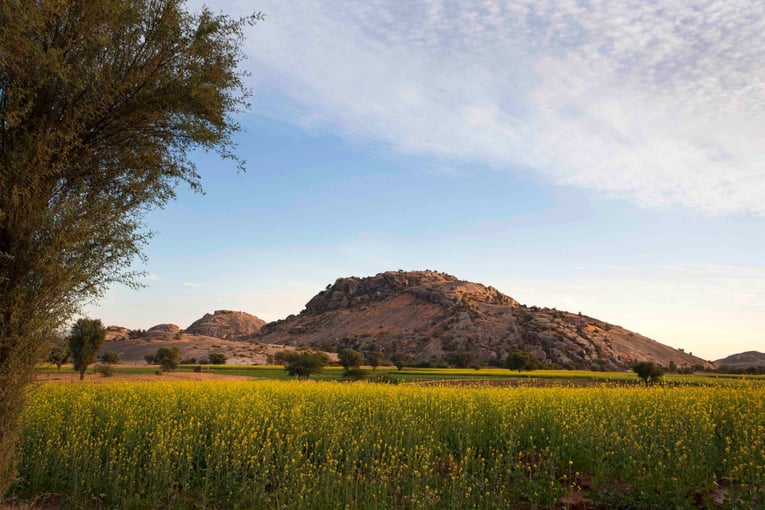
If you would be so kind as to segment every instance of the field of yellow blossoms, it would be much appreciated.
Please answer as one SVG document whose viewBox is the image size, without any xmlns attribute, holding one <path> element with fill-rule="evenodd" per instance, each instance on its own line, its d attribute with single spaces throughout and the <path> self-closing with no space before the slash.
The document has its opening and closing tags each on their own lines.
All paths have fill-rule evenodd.
<svg viewBox="0 0 765 510">
<path fill-rule="evenodd" d="M 33 387 L 25 417 L 19 481 L 13 495 L 25 500 L 54 498 L 68 508 L 295 508 L 407 509 L 446 508 L 765 508 L 765 384 L 742 383 L 724 386 L 654 388 L 605 386 L 582 388 L 399 386 L 365 383 L 263 381 L 213 382 L 118 382 L 95 385 L 43 384 Z"/>
</svg>

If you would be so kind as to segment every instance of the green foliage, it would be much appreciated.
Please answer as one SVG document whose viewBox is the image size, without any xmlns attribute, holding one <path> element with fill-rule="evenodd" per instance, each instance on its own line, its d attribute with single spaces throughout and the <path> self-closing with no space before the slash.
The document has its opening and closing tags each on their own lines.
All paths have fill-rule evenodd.
<svg viewBox="0 0 765 510">
<path fill-rule="evenodd" d="M 62 365 L 68 361 L 70 355 L 68 345 L 64 342 L 56 341 L 51 348 L 50 353 L 49 351 L 48 361 L 55 364 L 60 371 Z"/>
<path fill-rule="evenodd" d="M 160 347 L 153 355 L 152 359 L 154 363 L 160 365 L 162 371 L 165 372 L 176 370 L 180 364 L 181 354 L 179 347 Z"/>
<path fill-rule="evenodd" d="M 208 355 L 208 360 L 210 364 L 218 365 L 222 365 L 226 363 L 227 359 L 227 357 L 222 353 L 212 353 Z"/>
<path fill-rule="evenodd" d="M 114 368 L 109 363 L 100 364 L 95 366 L 94 371 L 104 377 L 110 377 L 114 375 Z"/>
<path fill-rule="evenodd" d="M 82 304 L 100 296 L 115 281 L 137 286 L 137 274 L 127 269 L 151 237 L 142 220 L 149 209 L 162 206 L 174 196 L 174 189 L 181 181 L 199 189 L 199 177 L 187 154 L 196 148 L 211 150 L 242 165 L 235 155 L 232 135 L 241 129 L 231 115 L 245 107 L 248 93 L 237 70 L 244 26 L 261 18 L 260 14 L 238 20 L 203 9 L 200 13 L 187 12 L 183 0 L 79 1 L 40 0 L 3 0 L 0 4 L 0 495 L 11 481 L 15 438 L 26 385 L 32 380 L 34 363 L 45 356 L 51 334 L 78 312 Z"/>
<path fill-rule="evenodd" d="M 470 367 L 473 362 L 473 356 L 471 353 L 462 351 L 464 352 L 454 352 L 450 353 L 447 357 L 447 361 L 452 365 L 458 368 L 466 368 Z"/>
<path fill-rule="evenodd" d="M 665 372 L 662 367 L 653 363 L 653 362 L 644 361 L 633 364 L 632 370 L 642 379 L 646 386 L 649 386 L 660 382 Z"/>
<path fill-rule="evenodd" d="M 402 353 L 395 353 L 389 357 L 391 361 L 398 370 L 402 370 L 406 365 L 412 362 L 410 357 Z"/>
<path fill-rule="evenodd" d="M 74 370 L 79 372 L 81 381 L 83 378 L 88 366 L 96 360 L 97 353 L 105 341 L 106 331 L 99 319 L 93 319 L 81 318 L 73 325 L 69 339 L 69 349 L 73 363 Z"/>
<path fill-rule="evenodd" d="M 112 351 L 108 351 L 102 354 L 100 358 L 103 363 L 108 364 L 119 364 L 121 360 L 119 354 Z"/>
<path fill-rule="evenodd" d="M 338 354 L 339 364 L 344 368 L 346 372 L 353 368 L 358 368 L 364 361 L 364 355 L 360 352 L 353 349 L 346 348 L 341 350 Z"/>
<path fill-rule="evenodd" d="M 345 381 L 356 381 L 361 380 L 365 378 L 366 374 L 365 370 L 358 366 L 354 366 L 343 370 L 342 376 L 340 380 Z"/>
<path fill-rule="evenodd" d="M 526 351 L 514 351 L 508 354 L 505 365 L 509 370 L 517 370 L 519 373 L 524 370 L 534 370 L 540 368 L 541 365 L 537 359 L 530 353 Z"/>
<path fill-rule="evenodd" d="M 326 354 L 316 351 L 295 351 L 284 354 L 281 358 L 283 359 L 285 371 L 291 376 L 296 376 L 301 380 L 306 380 L 312 375 L 321 373 L 323 369 L 330 361 Z"/>
<path fill-rule="evenodd" d="M 373 351 L 366 354 L 366 363 L 372 367 L 373 371 L 376 371 L 377 367 L 383 362 L 384 358 L 383 353 L 377 351 Z"/>
</svg>

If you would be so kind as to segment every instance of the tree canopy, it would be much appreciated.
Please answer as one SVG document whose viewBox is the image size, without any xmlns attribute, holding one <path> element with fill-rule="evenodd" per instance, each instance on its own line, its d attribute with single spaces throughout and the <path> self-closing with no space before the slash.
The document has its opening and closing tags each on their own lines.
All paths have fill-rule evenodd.
<svg viewBox="0 0 765 510">
<path fill-rule="evenodd" d="M 81 381 L 84 377 L 84 374 L 88 366 L 95 361 L 99 350 L 105 341 L 106 331 L 99 319 L 93 319 L 81 318 L 73 325 L 69 340 L 69 348 L 74 370 L 79 372 Z"/>
<path fill-rule="evenodd" d="M 532 354 L 526 351 L 514 351 L 508 354 L 506 361 L 506 367 L 510 370 L 516 370 L 520 372 L 523 370 L 534 370 L 540 368 L 540 363 Z"/>
<path fill-rule="evenodd" d="M 648 361 L 642 361 L 634 364 L 632 368 L 635 373 L 642 379 L 646 386 L 659 382 L 665 373 L 664 369 L 660 366 Z"/>
<path fill-rule="evenodd" d="M 291 376 L 296 376 L 301 380 L 306 380 L 312 375 L 321 373 L 323 369 L 330 361 L 326 354 L 316 351 L 304 351 L 300 352 L 291 352 L 283 354 L 281 357 L 284 363 L 285 371 Z"/>
<path fill-rule="evenodd" d="M 239 20 L 205 10 L 195 14 L 186 10 L 183 0 L 72 1 L 46 0 L 3 0 L 0 4 L 0 495 L 10 482 L 24 386 L 31 380 L 34 363 L 44 355 L 54 331 L 68 322 L 83 304 L 100 296 L 111 283 L 120 282 L 137 286 L 137 274 L 127 269 L 151 236 L 142 219 L 150 208 L 162 206 L 174 196 L 174 187 L 183 181 L 198 190 L 200 178 L 188 154 L 191 149 L 212 150 L 243 165 L 235 155 L 232 135 L 240 129 L 232 115 L 245 107 L 248 94 L 238 70 L 244 26 L 263 17 L 259 14 Z"/>
</svg>

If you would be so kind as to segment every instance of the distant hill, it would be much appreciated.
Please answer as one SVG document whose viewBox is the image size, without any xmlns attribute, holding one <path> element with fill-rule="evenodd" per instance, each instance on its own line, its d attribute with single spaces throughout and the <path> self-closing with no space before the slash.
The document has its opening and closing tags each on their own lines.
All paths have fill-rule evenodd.
<svg viewBox="0 0 765 510">
<path fill-rule="evenodd" d="M 252 338 L 264 343 L 314 347 L 329 350 L 349 348 L 365 351 L 381 351 L 389 356 L 395 353 L 403 354 L 420 363 L 451 361 L 459 364 L 476 363 L 500 363 L 512 350 L 527 350 L 540 360 L 561 367 L 619 370 L 628 368 L 635 361 L 652 361 L 665 366 L 715 368 L 712 363 L 615 325 L 583 315 L 534 306 L 526 306 L 490 287 L 458 279 L 448 274 L 431 271 L 396 271 L 363 278 L 355 277 L 341 278 L 311 299 L 301 313 L 265 325 Z"/>
<path fill-rule="evenodd" d="M 178 347 L 184 360 L 194 359 L 198 361 L 207 358 L 212 353 L 221 353 L 226 356 L 229 364 L 268 364 L 272 362 L 273 354 L 286 348 L 279 345 L 263 345 L 251 342 L 218 338 L 171 331 L 160 331 L 153 328 L 146 331 L 119 328 L 124 331 L 124 335 L 114 336 L 106 341 L 98 354 L 110 351 L 115 352 L 120 355 L 122 364 L 135 365 L 145 365 L 144 355 L 163 347 Z M 109 326 L 116 329 L 116 326 Z"/>
<path fill-rule="evenodd" d="M 715 364 L 722 369 L 729 368 L 736 370 L 740 370 L 750 368 L 754 368 L 765 367 L 765 354 L 757 351 L 749 351 L 741 353 L 733 354 L 724 358 L 715 361 Z"/>
<path fill-rule="evenodd" d="M 217 310 L 212 314 L 207 313 L 184 330 L 187 333 L 226 339 L 244 339 L 258 332 L 267 322 L 253 315 L 241 311 L 223 310 Z"/>
</svg>

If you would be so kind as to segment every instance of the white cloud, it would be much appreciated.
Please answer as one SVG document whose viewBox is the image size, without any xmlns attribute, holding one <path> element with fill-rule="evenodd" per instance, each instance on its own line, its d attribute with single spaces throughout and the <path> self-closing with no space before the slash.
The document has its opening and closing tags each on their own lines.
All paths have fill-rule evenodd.
<svg viewBox="0 0 765 510">
<path fill-rule="evenodd" d="M 380 0 L 339 4 L 326 0 L 259 3 L 267 17 L 247 37 L 256 94 L 253 103 L 259 114 L 277 115 L 312 129 L 339 130 L 348 136 L 383 142 L 401 152 L 430 155 L 444 162 L 475 162 L 499 168 L 519 168 L 540 172 L 559 183 L 584 187 L 631 200 L 647 207 L 684 206 L 709 214 L 750 213 L 765 216 L 765 94 L 765 3 L 734 0 L 627 2 L 577 1 L 451 2 L 447 1 L 393 2 Z M 258 103 L 257 92 L 287 97 L 290 109 L 276 109 L 271 102 Z M 241 13 L 252 9 L 240 1 Z"/>
</svg>

